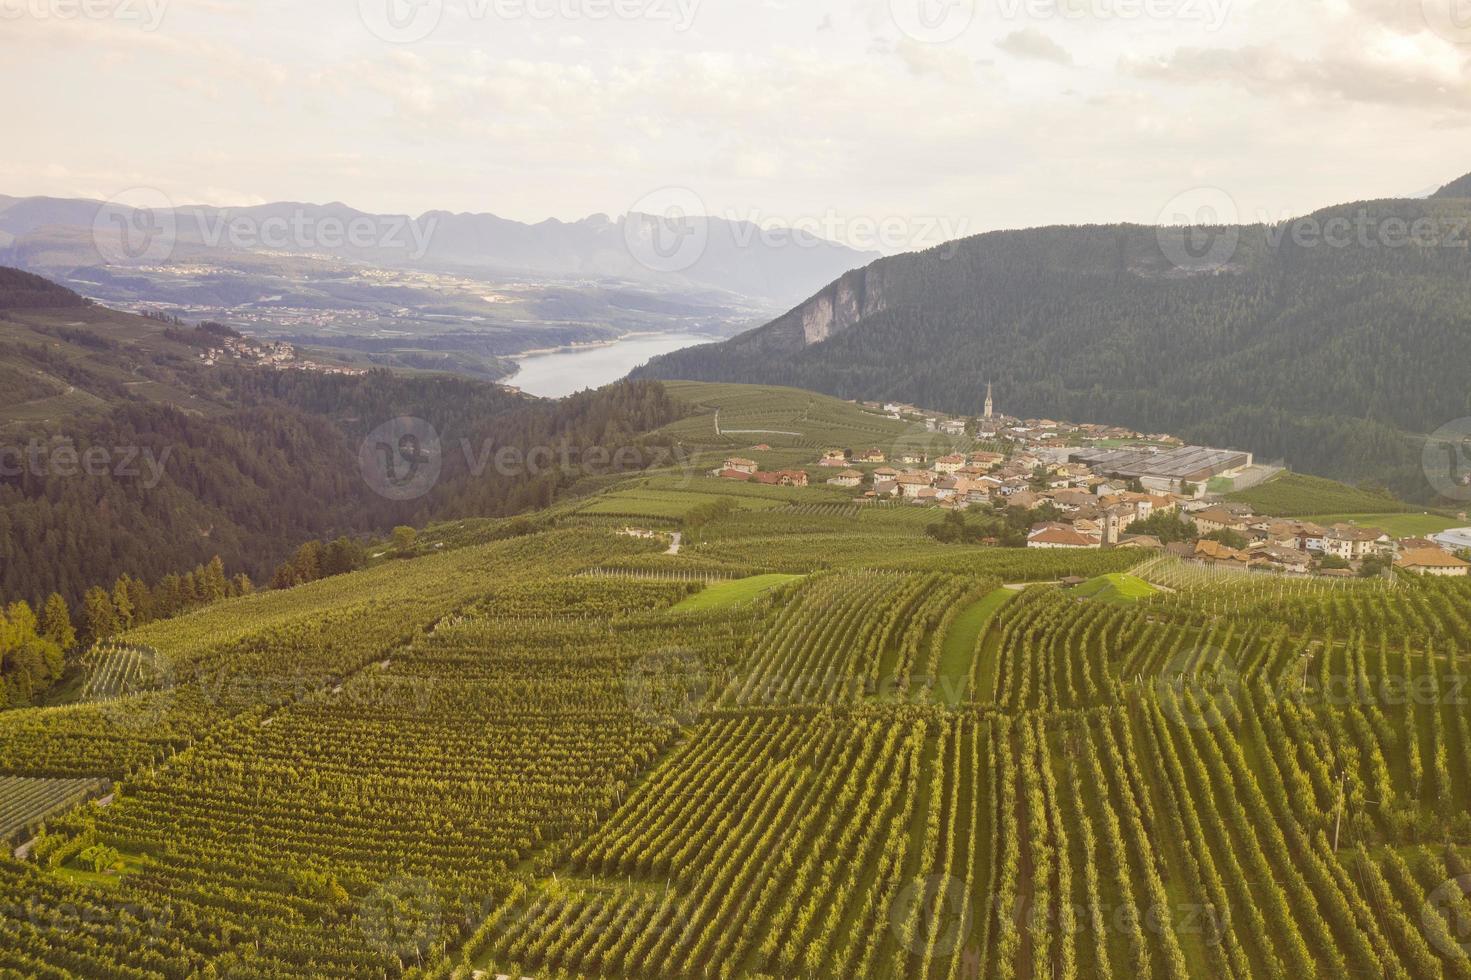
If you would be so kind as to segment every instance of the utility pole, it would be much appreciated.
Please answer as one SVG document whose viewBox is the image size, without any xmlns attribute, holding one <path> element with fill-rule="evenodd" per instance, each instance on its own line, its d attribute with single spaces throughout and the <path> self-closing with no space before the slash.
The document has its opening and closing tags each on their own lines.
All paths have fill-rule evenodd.
<svg viewBox="0 0 1471 980">
<path fill-rule="evenodd" d="M 1338 851 L 1342 817 L 1346 799 L 1346 770 L 1341 773 L 1340 782 L 1340 791 L 1336 817 L 1333 849 L 1335 854 Z"/>
</svg>

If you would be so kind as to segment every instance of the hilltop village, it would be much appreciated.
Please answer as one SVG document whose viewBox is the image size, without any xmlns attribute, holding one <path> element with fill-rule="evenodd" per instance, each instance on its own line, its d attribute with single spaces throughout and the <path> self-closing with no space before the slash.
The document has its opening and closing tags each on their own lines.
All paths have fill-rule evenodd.
<svg viewBox="0 0 1471 980">
<path fill-rule="evenodd" d="M 945 451 L 918 448 L 930 440 L 909 438 L 891 449 L 827 448 L 809 467 L 764 471 L 755 460 L 734 454 L 709 475 L 714 478 L 795 487 L 823 484 L 853 490 L 860 504 L 928 506 L 952 514 L 953 527 L 964 527 L 965 514 L 1001 515 L 1025 528 L 1025 547 L 1033 549 L 1154 548 L 1183 559 L 1222 567 L 1287 574 L 1350 577 L 1386 573 L 1390 567 L 1425 575 L 1464 577 L 1471 573 L 1464 542 L 1452 535 L 1397 539 L 1381 528 L 1341 522 L 1326 525 L 1256 513 L 1249 506 L 1222 498 L 1227 493 L 1259 484 L 1280 472 L 1280 467 L 1261 466 L 1249 452 L 1188 445 L 1168 434 L 1144 434 L 1108 425 L 1014 418 L 996 414 L 989 389 L 984 414 L 976 419 L 946 417 L 905 404 L 857 403 L 865 410 L 916 423 L 916 432 L 949 438 Z M 981 538 L 982 543 L 1007 543 L 995 536 Z M 976 448 L 960 452 L 955 445 L 967 442 Z M 757 444 L 752 453 L 771 449 Z"/>
</svg>

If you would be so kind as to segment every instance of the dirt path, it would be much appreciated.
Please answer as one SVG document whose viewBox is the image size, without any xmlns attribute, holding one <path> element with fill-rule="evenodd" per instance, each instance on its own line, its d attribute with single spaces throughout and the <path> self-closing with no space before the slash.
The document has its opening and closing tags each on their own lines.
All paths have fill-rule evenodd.
<svg viewBox="0 0 1471 980">
<path fill-rule="evenodd" d="M 753 434 L 782 435 L 802 438 L 804 433 L 779 430 L 763 430 L 759 429 L 741 430 L 721 429 L 719 419 L 719 410 L 717 410 L 714 419 L 715 432 L 717 436 L 744 434 Z"/>
<path fill-rule="evenodd" d="M 682 546 L 682 532 L 673 532 L 671 547 L 665 553 L 669 555 L 678 555 Z"/>
</svg>

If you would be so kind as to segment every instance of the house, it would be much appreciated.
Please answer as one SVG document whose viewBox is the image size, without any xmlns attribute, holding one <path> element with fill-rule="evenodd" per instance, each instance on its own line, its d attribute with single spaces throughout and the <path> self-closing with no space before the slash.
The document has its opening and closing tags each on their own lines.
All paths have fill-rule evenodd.
<svg viewBox="0 0 1471 980">
<path fill-rule="evenodd" d="M 751 451 L 764 452 L 772 451 L 770 445 L 764 444 L 753 446 Z"/>
<path fill-rule="evenodd" d="M 1072 528 L 1064 525 L 1045 524 L 1033 529 L 1028 538 L 1027 545 L 1028 549 L 1101 549 L 1101 540 L 1095 536 L 1083 534 Z"/>
<path fill-rule="evenodd" d="M 1085 506 L 1093 505 L 1094 499 L 1093 495 L 1081 489 L 1064 489 L 1043 494 L 1049 498 L 1060 508 L 1068 511 L 1077 510 Z"/>
<path fill-rule="evenodd" d="M 1215 562 L 1243 567 L 1263 564 L 1265 559 L 1255 557 L 1247 553 L 1227 546 L 1219 542 L 1207 540 L 1200 540 L 1195 543 L 1195 547 L 1192 557 L 1198 560 Z"/>
<path fill-rule="evenodd" d="M 907 499 L 917 499 L 922 490 L 929 490 L 932 497 L 934 492 L 931 488 L 931 478 L 923 473 L 911 473 L 900 474 L 896 482 L 902 496 Z"/>
<path fill-rule="evenodd" d="M 925 453 L 913 450 L 908 450 L 899 454 L 897 458 L 900 463 L 907 466 L 921 466 L 927 464 L 927 456 Z"/>
<path fill-rule="evenodd" d="M 795 470 L 788 470 L 754 474 L 753 478 L 756 482 L 768 485 L 791 487 L 808 487 L 809 479 L 805 471 Z"/>
<path fill-rule="evenodd" d="M 899 488 L 897 483 L 893 480 L 876 480 L 870 494 L 876 497 L 888 498 L 893 496 L 897 493 Z"/>
<path fill-rule="evenodd" d="M 1312 560 L 1306 553 L 1293 547 L 1270 543 L 1253 546 L 1248 553 L 1263 559 L 1270 565 L 1288 574 L 1308 574 L 1311 569 Z"/>
<path fill-rule="evenodd" d="M 941 430 L 947 434 L 957 436 L 965 435 L 966 425 L 964 420 L 947 420 L 941 424 Z"/>
<path fill-rule="evenodd" d="M 1314 539 L 1319 545 L 1315 550 L 1351 561 L 1358 561 L 1372 554 L 1380 554 L 1393 548 L 1392 540 L 1388 534 L 1381 529 L 1345 524 L 1336 524 L 1324 532 L 1320 538 Z"/>
<path fill-rule="evenodd" d="M 860 471 L 849 469 L 841 472 L 827 481 L 827 484 L 844 487 L 857 487 L 863 482 L 864 474 Z"/>
<path fill-rule="evenodd" d="M 1410 573 L 1443 577 L 1467 577 L 1471 572 L 1471 564 L 1438 548 L 1407 551 L 1395 562 L 1395 566 Z"/>
<path fill-rule="evenodd" d="M 875 470 L 873 474 L 876 480 L 894 481 L 899 476 L 899 472 L 891 467 L 883 466 Z"/>
<path fill-rule="evenodd" d="M 1005 458 L 1002 454 L 989 452 L 973 452 L 968 455 L 967 461 L 970 465 L 990 468 L 1003 462 Z"/>
<path fill-rule="evenodd" d="M 1235 531 L 1244 534 L 1250 521 L 1221 507 L 1212 507 L 1192 513 L 1191 518 L 1200 534 L 1206 535 L 1225 530 Z"/>
<path fill-rule="evenodd" d="M 934 464 L 934 470 L 938 473 L 952 475 L 961 469 L 966 465 L 966 457 L 956 454 L 941 456 Z"/>
<path fill-rule="evenodd" d="M 724 464 L 724 470 L 731 470 L 744 473 L 748 475 L 753 475 L 759 471 L 759 464 L 752 460 L 737 457 L 727 458 Z"/>
<path fill-rule="evenodd" d="M 857 458 L 857 462 L 870 463 L 885 463 L 887 458 L 883 451 L 876 449 L 869 449 L 860 454 Z"/>
<path fill-rule="evenodd" d="M 747 481 L 751 480 L 754 474 L 741 470 L 727 469 L 716 471 L 715 475 L 721 478 L 739 481 Z"/>
<path fill-rule="evenodd" d="M 1036 494 L 1028 490 L 1019 490 L 1007 496 L 1007 506 L 1027 510 L 1032 510 L 1040 504 L 1041 498 Z"/>
</svg>

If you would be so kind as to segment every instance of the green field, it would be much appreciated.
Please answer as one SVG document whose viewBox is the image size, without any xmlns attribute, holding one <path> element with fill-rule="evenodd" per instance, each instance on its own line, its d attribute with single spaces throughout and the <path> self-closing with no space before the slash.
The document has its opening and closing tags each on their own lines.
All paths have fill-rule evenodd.
<svg viewBox="0 0 1471 980">
<path fill-rule="evenodd" d="M 958 705 L 968 693 L 967 689 L 983 632 L 1001 607 L 1017 594 L 1013 591 L 1002 588 L 994 591 L 967 607 L 954 621 L 945 635 L 940 661 L 940 690 L 943 701 L 952 706 Z"/>
<path fill-rule="evenodd" d="M 1259 514 L 1281 517 L 1303 517 L 1314 514 L 1337 513 L 1404 513 L 1415 509 L 1386 494 L 1362 490 L 1326 479 L 1285 471 L 1266 482 L 1249 490 L 1228 494 L 1225 499 L 1248 504 Z"/>
<path fill-rule="evenodd" d="M 1082 598 L 1116 604 L 1130 605 L 1150 596 L 1157 594 L 1158 590 L 1148 582 L 1131 575 L 1116 573 L 1097 577 L 1071 590 L 1069 594 Z"/>
<path fill-rule="evenodd" d="M 801 575 L 767 574 L 740 579 L 710 586 L 674 606 L 673 612 L 705 612 L 741 605 L 782 586 L 801 579 Z"/>
<path fill-rule="evenodd" d="M 1384 530 L 1394 538 L 1424 537 L 1462 526 L 1465 522 L 1433 514 L 1399 513 L 1352 513 L 1348 514 L 1325 514 L 1309 515 L 1303 519 L 1325 526 L 1340 523 L 1348 523 L 1368 527 L 1376 527 Z"/>
<path fill-rule="evenodd" d="M 875 448 L 889 454 L 905 449 L 914 449 L 936 455 L 973 448 L 974 440 L 927 432 L 923 424 L 891 420 L 853 403 L 803 390 L 775 387 L 675 381 L 664 384 L 675 397 L 691 407 L 692 414 L 660 431 L 690 447 L 713 447 L 745 451 L 756 445 L 771 445 L 770 460 L 759 460 L 766 469 L 801 461 L 815 465 L 823 448 L 847 448 L 858 452 Z"/>
</svg>

